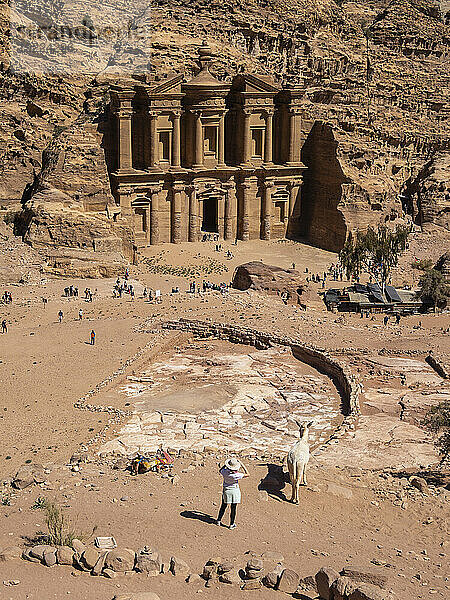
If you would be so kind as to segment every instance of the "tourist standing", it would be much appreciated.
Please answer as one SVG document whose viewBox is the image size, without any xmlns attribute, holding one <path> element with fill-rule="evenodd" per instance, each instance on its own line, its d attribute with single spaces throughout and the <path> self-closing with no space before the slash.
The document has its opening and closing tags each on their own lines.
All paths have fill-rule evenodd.
<svg viewBox="0 0 450 600">
<path fill-rule="evenodd" d="M 241 502 L 241 493 L 239 485 L 239 480 L 249 476 L 247 469 L 240 461 L 235 458 L 227 459 L 224 465 L 219 471 L 223 478 L 223 484 L 222 501 L 216 524 L 220 526 L 227 506 L 230 505 L 230 529 L 235 529 L 236 527 L 235 521 L 237 505 Z M 243 472 L 239 472 L 242 467 Z"/>
<path fill-rule="evenodd" d="M 58 313 L 59 324 L 60 322 L 61 324 L 63 317 L 63 312 L 61 309 Z"/>
<path fill-rule="evenodd" d="M 95 344 L 96 334 L 94 330 L 91 330 L 90 337 L 90 344 L 93 345 Z"/>
<path fill-rule="evenodd" d="M 6 319 L 3 319 L 1 324 L 2 330 L 2 334 L 5 333 L 7 333 L 8 329 L 7 328 L 7 323 Z"/>
<path fill-rule="evenodd" d="M 78 314 L 80 322 L 83 318 L 83 311 L 84 310 L 80 309 Z"/>
</svg>

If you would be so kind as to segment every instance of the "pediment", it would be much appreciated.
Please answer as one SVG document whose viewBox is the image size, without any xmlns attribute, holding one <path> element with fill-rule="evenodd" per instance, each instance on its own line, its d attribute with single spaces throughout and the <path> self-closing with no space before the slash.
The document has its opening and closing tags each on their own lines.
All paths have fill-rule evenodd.
<svg viewBox="0 0 450 600">
<path fill-rule="evenodd" d="M 174 94 L 181 93 L 181 84 L 184 78 L 183 74 L 172 74 L 167 76 L 164 80 L 154 83 L 149 90 L 150 94 L 163 94 L 167 93 Z"/>
<path fill-rule="evenodd" d="M 280 91 L 281 88 L 269 77 L 250 74 L 243 74 L 235 77 L 233 81 L 233 88 L 239 91 L 249 93 L 270 93 L 274 94 Z"/>
</svg>

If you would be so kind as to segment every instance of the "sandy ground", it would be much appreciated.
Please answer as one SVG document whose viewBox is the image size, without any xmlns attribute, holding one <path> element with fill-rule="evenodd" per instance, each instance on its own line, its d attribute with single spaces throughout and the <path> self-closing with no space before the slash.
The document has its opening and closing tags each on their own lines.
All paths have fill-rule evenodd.
<svg viewBox="0 0 450 600">
<path fill-rule="evenodd" d="M 112 299 L 112 281 L 46 281 L 38 285 L 5 285 L 14 296 L 14 304 L 0 307 L 0 317 L 8 319 L 9 333 L 0 336 L 0 477 L 8 478 L 26 461 L 53 465 L 49 484 L 42 490 L 34 488 L 17 493 L 9 506 L 0 506 L 0 547 L 23 542 L 22 536 L 31 536 L 43 526 L 43 514 L 30 508 L 38 495 L 54 496 L 69 505 L 68 512 L 77 516 L 81 530 L 88 531 L 98 524 L 98 534 L 113 534 L 121 544 L 135 548 L 145 544 L 158 547 L 167 557 L 172 553 L 186 559 L 198 573 L 210 555 L 234 556 L 251 549 L 261 553 L 267 549 L 282 551 L 287 563 L 306 577 L 325 564 L 341 568 L 347 561 L 369 565 L 372 558 L 393 566 L 383 567 L 391 576 L 391 586 L 401 598 L 448 598 L 448 550 L 439 545 L 445 541 L 448 495 L 445 491 L 429 497 L 417 497 L 403 509 L 389 500 L 380 502 L 378 491 L 386 482 L 370 472 L 356 479 L 330 465 L 311 472 L 310 486 L 302 492 L 302 507 L 295 507 L 279 498 L 262 498 L 257 486 L 268 467 L 253 460 L 249 466 L 253 476 L 243 484 L 245 499 L 239 514 L 239 527 L 235 532 L 220 529 L 185 511 L 215 514 L 220 484 L 215 460 L 211 458 L 191 472 L 182 475 L 183 461 L 175 466 L 181 477 L 178 487 L 152 475 L 133 480 L 125 473 L 91 462 L 77 475 L 61 468 L 78 448 L 106 426 L 106 415 L 76 410 L 72 404 L 152 339 L 147 330 L 164 320 L 184 317 L 246 325 L 262 330 L 288 334 L 329 350 L 348 350 L 343 359 L 364 378 L 364 388 L 400 390 L 401 375 L 389 380 L 380 369 L 368 366 L 361 357 L 384 349 L 415 354 L 422 360 L 430 349 L 448 359 L 450 355 L 449 314 L 405 317 L 399 326 L 383 327 L 381 315 L 372 320 L 353 315 L 335 315 L 320 309 L 320 303 L 305 312 L 293 306 L 285 306 L 278 297 L 232 291 L 226 298 L 215 292 L 198 298 L 185 293 L 193 277 L 167 274 L 167 268 L 205 265 L 206 272 L 195 277 L 196 281 L 229 282 L 236 265 L 261 258 L 266 263 L 319 273 L 336 260 L 336 256 L 299 243 L 258 241 L 237 246 L 224 245 L 222 253 L 214 252 L 214 243 L 162 247 L 145 251 L 148 257 L 162 253 L 159 269 L 144 263 L 131 269 L 131 277 L 149 288 L 163 290 L 162 304 L 150 304 L 140 297 Z M 197 590 L 166 575 L 149 581 L 137 575 L 130 579 L 108 580 L 81 575 L 73 577 L 70 568 L 58 567 L 49 571 L 38 565 L 12 562 L 0 564 L 0 580 L 21 579 L 19 586 L 0 589 L 0 599 L 55 598 L 108 599 L 121 590 L 154 590 L 164 599 L 197 597 Z M 62 297 L 64 287 L 71 284 L 98 290 L 93 303 Z M 235 599 L 244 591 L 201 589 L 205 597 Z M 257 591 L 257 598 L 276 597 L 272 590 Z M 97 331 L 96 345 L 88 345 L 90 329 Z M 121 424 L 108 431 L 107 439 L 113 439 Z M 373 407 L 363 406 L 363 412 L 369 419 Z M 224 253 L 229 247 L 235 256 L 228 261 Z M 168 295 L 174 285 L 180 288 L 180 294 Z M 58 323 L 58 310 L 64 311 L 63 323 Z M 341 488 L 329 491 L 337 479 Z M 78 309 L 83 308 L 83 320 L 78 320 Z M 42 303 L 42 296 L 49 298 L 46 308 Z M 433 522 L 424 524 L 429 515 Z"/>
</svg>

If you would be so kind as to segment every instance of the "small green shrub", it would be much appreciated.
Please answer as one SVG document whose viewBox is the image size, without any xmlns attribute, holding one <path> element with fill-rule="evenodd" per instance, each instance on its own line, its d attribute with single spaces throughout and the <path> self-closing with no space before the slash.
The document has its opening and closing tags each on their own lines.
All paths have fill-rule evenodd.
<svg viewBox="0 0 450 600">
<path fill-rule="evenodd" d="M 45 509 L 47 505 L 47 501 L 45 497 L 42 497 L 40 496 L 36 498 L 34 503 L 31 508 L 34 510 L 41 509 Z"/>
<path fill-rule="evenodd" d="M 45 507 L 46 517 L 45 521 L 47 526 L 48 532 L 47 540 L 50 545 L 61 546 L 71 546 L 74 538 L 81 539 L 84 535 L 76 532 L 69 520 L 64 514 L 61 508 L 56 502 L 50 501 L 45 501 Z"/>
</svg>

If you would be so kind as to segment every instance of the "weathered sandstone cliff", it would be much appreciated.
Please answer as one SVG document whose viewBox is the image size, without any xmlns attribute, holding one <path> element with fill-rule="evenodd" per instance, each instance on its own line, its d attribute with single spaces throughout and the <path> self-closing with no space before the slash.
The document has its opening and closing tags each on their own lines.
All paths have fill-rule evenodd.
<svg viewBox="0 0 450 600">
<path fill-rule="evenodd" d="M 0 195 L 2 202 L 18 201 L 36 173 L 40 182 L 71 197 L 78 218 L 90 211 L 104 211 L 113 202 L 109 188 L 108 167 L 111 163 L 108 126 L 109 84 L 122 79 L 159 77 L 170 71 L 195 71 L 195 48 L 206 39 L 218 55 L 213 74 L 223 80 L 242 70 L 269 75 L 285 83 L 304 85 L 303 161 L 307 166 L 303 194 L 305 209 L 303 235 L 313 244 L 337 250 L 349 230 L 382 221 L 410 220 L 420 227 L 440 229 L 444 238 L 450 228 L 449 149 L 449 3 L 430 0 L 374 0 L 370 1 L 322 0 L 220 0 L 183 0 L 125 3 L 113 0 L 106 5 L 72 0 L 19 1 L 12 7 L 4 6 L 1 35 L 5 43 L 8 28 L 44 22 L 57 28 L 67 23 L 77 23 L 85 33 L 67 41 L 62 58 L 51 56 L 48 38 L 20 41 L 19 52 L 7 44 L 1 58 Z M 37 74 L 43 58 L 48 69 L 63 61 L 65 72 Z M 51 169 L 46 158 L 50 148 L 53 155 Z"/>
</svg>

